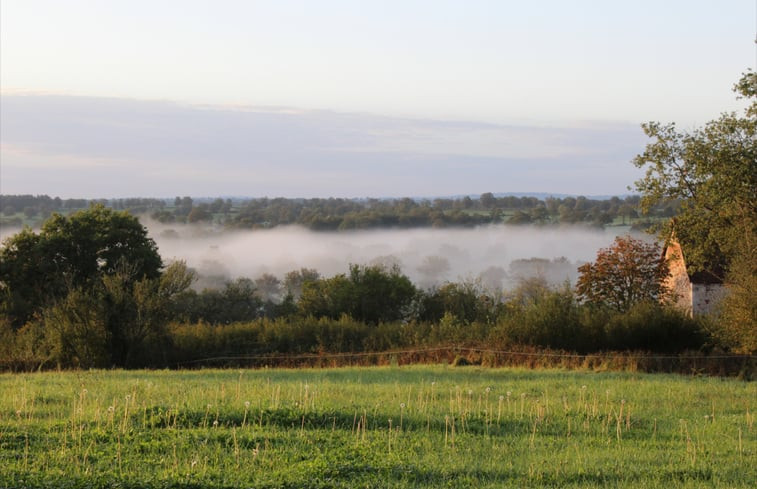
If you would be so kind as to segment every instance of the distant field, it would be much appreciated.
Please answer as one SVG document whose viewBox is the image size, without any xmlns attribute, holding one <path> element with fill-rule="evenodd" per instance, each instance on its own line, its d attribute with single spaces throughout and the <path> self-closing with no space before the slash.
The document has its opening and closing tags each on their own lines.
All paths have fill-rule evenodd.
<svg viewBox="0 0 757 489">
<path fill-rule="evenodd" d="M 757 384 L 734 380 L 627 373 L 599 373 L 553 370 L 539 371 L 436 366 L 291 370 L 105 371 L 0 375 L 0 487 L 217 487 L 309 488 L 396 487 L 754 487 L 757 480 Z"/>
</svg>

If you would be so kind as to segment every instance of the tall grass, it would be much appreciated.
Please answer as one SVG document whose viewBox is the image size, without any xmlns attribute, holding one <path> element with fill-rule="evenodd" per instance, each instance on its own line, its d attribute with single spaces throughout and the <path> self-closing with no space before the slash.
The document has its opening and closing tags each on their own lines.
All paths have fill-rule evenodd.
<svg viewBox="0 0 757 489">
<path fill-rule="evenodd" d="M 0 384 L 0 487 L 521 487 L 525 485 L 564 487 L 752 487 L 757 477 L 757 434 L 754 423 L 757 400 L 755 385 L 741 381 L 627 373 L 592 373 L 579 371 L 461 368 L 437 366 L 302 370 L 102 371 L 1 375 Z"/>
</svg>

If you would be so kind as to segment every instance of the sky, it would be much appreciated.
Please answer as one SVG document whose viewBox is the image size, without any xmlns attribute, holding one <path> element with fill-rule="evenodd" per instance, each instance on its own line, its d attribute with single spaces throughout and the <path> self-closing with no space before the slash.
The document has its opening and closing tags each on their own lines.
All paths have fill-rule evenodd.
<svg viewBox="0 0 757 489">
<path fill-rule="evenodd" d="M 50 194 L 63 197 L 192 196 L 377 197 L 475 194 L 485 192 L 534 192 L 593 195 L 624 194 L 641 173 L 629 162 L 647 144 L 639 123 L 651 120 L 674 123 L 687 130 L 741 106 L 730 89 L 745 70 L 757 68 L 756 46 L 757 4 L 754 0 L 533 1 L 477 0 L 292 1 L 3 0 L 0 4 L 0 193 Z"/>
</svg>

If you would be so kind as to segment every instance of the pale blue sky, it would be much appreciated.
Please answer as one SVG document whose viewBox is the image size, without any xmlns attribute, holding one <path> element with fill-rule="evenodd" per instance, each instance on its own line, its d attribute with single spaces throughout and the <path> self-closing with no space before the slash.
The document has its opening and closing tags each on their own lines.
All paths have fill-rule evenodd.
<svg viewBox="0 0 757 489">
<path fill-rule="evenodd" d="M 645 144 L 637 125 L 646 120 L 674 121 L 686 128 L 702 124 L 725 110 L 739 109 L 730 88 L 744 70 L 755 67 L 755 0 L 514 1 L 474 0 L 334 1 L 3 0 L 0 4 L 0 85 L 3 93 L 0 164 L 2 193 L 28 192 L 97 197 L 113 192 L 74 170 L 98 163 L 100 183 L 112 173 L 101 168 L 105 159 L 116 176 L 165 166 L 185 170 L 184 184 L 167 179 L 148 186 L 122 186 L 121 195 L 149 193 L 208 195 L 236 194 L 248 187 L 252 195 L 408 195 L 503 191 L 543 191 L 561 193 L 622 193 L 634 177 L 629 161 Z M 266 160 L 247 146 L 260 135 L 239 132 L 260 130 L 262 107 L 287 108 L 288 115 L 268 141 L 277 157 Z M 45 103 L 61 105 L 60 98 L 40 95 L 68 96 L 70 142 L 63 144 L 52 128 L 61 122 L 47 119 Z M 165 127 L 165 139 L 146 139 L 140 129 L 181 112 L 196 122 Z M 237 162 L 229 181 L 203 182 L 210 159 L 222 166 Z M 294 127 L 307 127 L 309 146 L 295 147 L 283 141 Z M 85 120 L 95 112 L 103 139 L 96 144 L 75 131 L 93 129 Z M 427 174 L 426 180 L 399 183 L 397 157 L 404 154 L 408 175 Z M 231 148 L 212 137 L 221 118 L 236 138 Z M 190 144 L 199 139 L 216 149 L 215 158 L 194 156 Z M 348 157 L 369 152 L 379 171 L 360 171 L 361 164 Z M 101 120 L 103 97 L 122 99 L 124 104 Z M 465 122 L 464 137 L 435 125 L 438 120 Z M 617 146 L 596 148 L 608 131 L 622 135 Z M 240 185 L 240 175 L 262 175 L 267 184 Z M 30 179 L 44 167 L 57 188 Z M 542 173 L 559 164 L 570 179 Z M 146 147 L 139 156 L 123 150 L 132 144 Z M 344 162 L 337 164 L 331 154 L 338 146 Z M 429 161 L 447 161 L 439 173 Z M 357 183 L 370 174 L 373 187 Z M 52 175 L 74 173 L 70 181 Z M 247 118 L 232 115 L 242 106 Z M 226 116 L 207 117 L 210 109 Z M 143 112 L 147 100 L 154 112 Z"/>
</svg>

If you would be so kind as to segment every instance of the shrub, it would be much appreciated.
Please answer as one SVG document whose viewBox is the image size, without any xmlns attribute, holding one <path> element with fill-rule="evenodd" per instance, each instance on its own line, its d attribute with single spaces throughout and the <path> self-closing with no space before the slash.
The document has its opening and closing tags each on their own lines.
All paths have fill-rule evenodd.
<svg viewBox="0 0 757 489">
<path fill-rule="evenodd" d="M 705 342 L 705 336 L 699 323 L 676 310 L 659 304 L 655 302 L 642 302 L 631 307 L 627 312 L 615 314 L 610 317 L 605 328 L 606 348 L 617 350 L 640 350 L 664 353 L 680 352 L 689 349 L 697 349 L 703 346 Z"/>
<path fill-rule="evenodd" d="M 506 305 L 506 311 L 494 332 L 495 338 L 508 344 L 531 345 L 563 349 L 582 349 L 581 329 L 577 305 L 570 289 L 565 287 L 553 291 L 545 285 L 539 286 L 529 282 L 525 288 L 519 289 Z"/>
</svg>

